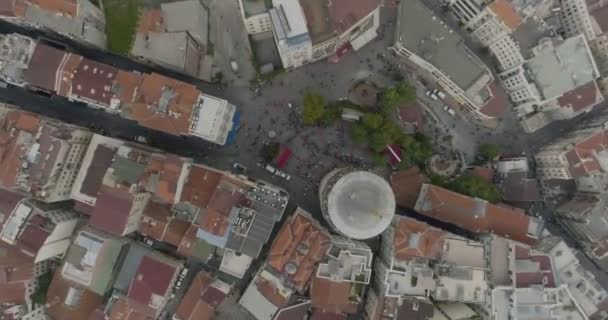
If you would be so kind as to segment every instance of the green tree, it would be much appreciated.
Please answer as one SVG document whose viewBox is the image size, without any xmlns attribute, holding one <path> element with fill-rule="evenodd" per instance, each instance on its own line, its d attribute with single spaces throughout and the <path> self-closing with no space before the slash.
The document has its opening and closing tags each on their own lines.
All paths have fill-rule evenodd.
<svg viewBox="0 0 608 320">
<path fill-rule="evenodd" d="M 355 143 L 360 143 L 358 144 L 366 143 L 368 139 L 368 132 L 366 127 L 361 123 L 356 123 L 352 128 L 351 133 L 351 137 Z"/>
<path fill-rule="evenodd" d="M 382 125 L 380 129 L 383 133 L 389 137 L 390 141 L 391 144 L 395 143 L 399 143 L 399 142 L 402 138 L 404 135 L 401 128 L 394 122 L 392 121 L 385 121 Z"/>
<path fill-rule="evenodd" d="M 387 164 L 388 158 L 387 160 L 387 155 L 383 153 L 374 153 L 372 156 L 372 158 L 374 162 L 377 166 L 384 166 Z"/>
<path fill-rule="evenodd" d="M 271 144 L 266 144 L 262 149 L 262 156 L 265 161 L 268 162 L 272 161 L 278 154 L 280 150 L 280 144 L 278 143 L 269 143 Z"/>
<path fill-rule="evenodd" d="M 401 81 L 398 86 L 397 88 L 400 96 L 401 101 L 400 102 L 406 103 L 410 103 L 416 100 L 416 92 L 415 87 L 411 86 L 407 81 Z"/>
<path fill-rule="evenodd" d="M 473 197 L 484 199 L 492 203 L 498 203 L 501 199 L 501 195 L 497 187 L 492 184 L 487 182 L 481 178 L 477 176 L 469 175 L 464 175 L 459 177 L 453 181 L 447 186 L 450 190 Z"/>
<path fill-rule="evenodd" d="M 381 92 L 380 97 L 380 106 L 385 113 L 391 112 L 401 103 L 408 103 L 413 102 L 416 98 L 416 92 L 414 87 L 410 85 L 407 81 L 401 81 L 398 85 L 394 87 L 390 87 Z"/>
<path fill-rule="evenodd" d="M 398 91 L 395 87 L 390 87 L 381 92 L 379 101 L 380 105 L 380 106 L 384 112 L 390 112 L 394 110 L 399 103 L 400 101 L 400 97 Z"/>
<path fill-rule="evenodd" d="M 302 115 L 304 124 L 310 126 L 317 125 L 323 117 L 325 112 L 325 106 L 324 99 L 321 95 L 314 93 L 309 93 L 305 94 L 303 102 L 303 111 Z"/>
<path fill-rule="evenodd" d="M 400 143 L 404 151 L 411 161 L 419 165 L 423 165 L 433 154 L 433 150 L 432 145 L 429 139 L 424 134 L 418 133 L 414 135 L 403 135 L 401 139 Z"/>
<path fill-rule="evenodd" d="M 479 155 L 488 160 L 492 160 L 496 158 L 500 153 L 500 146 L 495 144 L 483 144 L 479 146 L 478 151 Z"/>
<path fill-rule="evenodd" d="M 365 126 L 366 127 L 370 129 L 377 129 L 381 127 L 385 121 L 384 117 L 382 115 L 374 113 L 367 113 L 362 117 L 362 122 Z"/>
<path fill-rule="evenodd" d="M 340 120 L 343 110 L 343 109 L 342 105 L 334 103 L 331 104 L 326 106 L 322 117 L 320 121 L 324 126 L 330 126 L 334 124 L 339 118 Z"/>
<path fill-rule="evenodd" d="M 390 136 L 389 136 L 384 132 L 380 131 L 376 131 L 371 134 L 369 142 L 371 149 L 376 152 L 381 152 L 385 150 L 388 143 L 389 145 L 390 141 Z"/>
</svg>

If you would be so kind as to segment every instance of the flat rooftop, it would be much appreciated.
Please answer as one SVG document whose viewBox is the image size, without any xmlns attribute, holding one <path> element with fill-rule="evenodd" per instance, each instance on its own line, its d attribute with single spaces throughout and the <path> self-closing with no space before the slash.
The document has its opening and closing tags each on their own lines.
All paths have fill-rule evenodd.
<svg viewBox="0 0 608 320">
<path fill-rule="evenodd" d="M 308 32 L 307 23 L 303 10 L 298 1 L 290 0 L 273 0 L 273 7 L 276 11 L 283 27 L 283 31 L 287 39 L 309 33 Z"/>
<path fill-rule="evenodd" d="M 450 29 L 447 25 L 419 0 L 401 0 L 399 10 L 399 22 L 396 41 L 406 48 L 444 72 L 455 83 L 465 91 L 470 88 L 483 76 L 487 74 L 487 70 L 481 65 L 479 60 L 470 53 L 466 47 L 463 39 L 457 33 Z"/>
<path fill-rule="evenodd" d="M 243 10 L 245 14 L 246 17 L 249 17 L 265 13 L 267 13 L 269 9 L 266 5 L 266 1 L 262 0 L 242 0 L 241 2 L 243 6 Z"/>
<path fill-rule="evenodd" d="M 592 81 L 599 75 L 589 48 L 583 34 L 560 42 L 545 41 L 534 50 L 534 57 L 525 64 L 527 68 L 542 95 L 546 100 L 558 97 L 567 92 Z"/>
</svg>

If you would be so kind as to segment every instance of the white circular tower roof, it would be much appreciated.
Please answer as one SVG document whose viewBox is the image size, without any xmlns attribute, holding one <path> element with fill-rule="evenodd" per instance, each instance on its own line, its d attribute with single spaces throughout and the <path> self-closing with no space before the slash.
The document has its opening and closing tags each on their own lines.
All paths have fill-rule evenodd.
<svg viewBox="0 0 608 320">
<path fill-rule="evenodd" d="M 367 239 L 376 236 L 384 231 L 390 224 L 395 212 L 396 205 L 393 192 L 387 181 L 375 174 L 365 171 L 353 171 L 340 178 L 332 187 L 327 197 L 328 214 L 334 226 L 343 234 L 353 239 Z"/>
</svg>

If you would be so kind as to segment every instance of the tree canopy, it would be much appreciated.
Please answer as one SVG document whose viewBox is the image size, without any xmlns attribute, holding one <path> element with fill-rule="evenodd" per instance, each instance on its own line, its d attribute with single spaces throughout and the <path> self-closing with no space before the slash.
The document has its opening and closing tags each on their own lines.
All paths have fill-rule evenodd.
<svg viewBox="0 0 608 320">
<path fill-rule="evenodd" d="M 406 103 L 413 102 L 416 98 L 416 92 L 414 87 L 410 85 L 407 81 L 401 81 L 398 85 L 393 87 L 389 87 L 383 90 L 380 94 L 380 98 L 379 100 L 380 106 L 385 113 L 391 112 L 401 103 Z"/>
<path fill-rule="evenodd" d="M 488 160 L 492 160 L 496 158 L 500 153 L 500 146 L 495 144 L 481 144 L 478 149 L 478 153 L 484 158 Z"/>
<path fill-rule="evenodd" d="M 317 125 L 322 119 L 324 115 L 325 109 L 325 104 L 324 99 L 321 95 L 314 93 L 309 92 L 305 94 L 303 102 L 303 111 L 302 115 L 304 124 L 307 125 Z"/>
<path fill-rule="evenodd" d="M 496 203 L 500 201 L 502 197 L 500 192 L 496 186 L 483 180 L 483 179 L 477 176 L 469 175 L 464 175 L 457 178 L 447 185 L 448 189 L 463 194 L 473 197 L 484 199 L 492 203 Z"/>
<path fill-rule="evenodd" d="M 403 151 L 401 167 L 405 167 L 415 164 L 423 165 L 433 154 L 433 148 L 429 138 L 420 133 L 413 135 L 408 135 L 404 134 L 401 128 L 393 121 L 389 120 L 386 116 L 376 113 L 366 113 L 362 118 L 361 122 L 355 124 L 351 130 L 351 136 L 356 143 L 367 143 L 370 149 L 376 153 L 383 153 L 387 145 L 399 145 Z"/>
</svg>

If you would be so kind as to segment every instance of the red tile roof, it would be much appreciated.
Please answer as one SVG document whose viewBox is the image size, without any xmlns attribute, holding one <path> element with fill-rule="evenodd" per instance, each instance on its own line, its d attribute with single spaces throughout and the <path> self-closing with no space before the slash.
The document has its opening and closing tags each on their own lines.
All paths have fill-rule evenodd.
<svg viewBox="0 0 608 320">
<path fill-rule="evenodd" d="M 16 245 L 11 245 L 0 240 L 0 249 L 5 253 L 0 256 L 0 269 L 4 270 L 7 281 L 24 281 L 29 280 L 33 277 L 34 271 L 34 257 L 26 254 Z"/>
<path fill-rule="evenodd" d="M 214 312 L 226 297 L 226 294 L 216 288 L 211 286 L 213 280 L 209 274 L 205 272 L 199 272 L 192 282 L 189 289 L 183 297 L 179 305 L 175 314 L 182 320 L 208 320 L 212 319 Z"/>
<path fill-rule="evenodd" d="M 193 165 L 184 185 L 180 201 L 187 202 L 199 208 L 206 208 L 223 174 L 201 166 Z"/>
<path fill-rule="evenodd" d="M 439 187 L 433 185 L 425 184 L 422 191 L 415 209 L 420 213 L 425 215 L 457 226 L 472 232 L 481 233 L 491 233 L 517 241 L 528 244 L 532 244 L 536 242 L 539 235 L 532 235 L 528 233 L 528 228 L 534 224 L 533 218 L 526 215 L 520 210 L 492 204 L 482 200 L 476 199 Z M 535 233 L 541 230 L 534 230 Z"/>
<path fill-rule="evenodd" d="M 57 270 L 54 275 L 48 290 L 46 304 L 47 304 L 48 314 L 54 319 L 64 319 L 68 320 L 85 319 L 89 317 L 97 309 L 102 306 L 103 301 L 103 297 L 87 289 L 75 285 L 64 279 L 61 275 L 61 271 Z M 72 305 L 66 305 L 69 289 L 81 291 L 81 295 L 74 300 Z"/>
<path fill-rule="evenodd" d="M 151 308 L 138 303 L 126 297 L 122 296 L 113 303 L 111 309 L 109 313 L 109 320 L 153 320 L 155 317 L 155 310 Z"/>
<path fill-rule="evenodd" d="M 320 310 L 326 312 L 340 314 L 355 314 L 359 304 L 351 299 L 351 295 L 352 283 L 341 281 L 335 282 L 328 279 L 320 278 L 315 276 L 312 281 L 310 295 L 313 309 Z"/>
<path fill-rule="evenodd" d="M 132 281 L 128 291 L 128 297 L 133 300 L 146 306 L 154 307 L 151 300 L 153 294 L 158 296 L 165 297 L 169 291 L 171 283 L 177 270 L 176 266 L 160 260 L 154 256 L 148 255 L 141 260 L 135 276 Z"/>
<path fill-rule="evenodd" d="M 351 0 L 332 0 L 327 2 L 327 6 L 329 7 L 330 15 L 334 29 L 339 34 L 341 34 L 349 29 L 372 12 L 381 5 L 382 1 L 380 0 L 359 0 L 354 2 Z"/>
<path fill-rule="evenodd" d="M 499 17 L 501 18 L 507 27 L 511 30 L 515 29 L 522 23 L 522 19 L 517 13 L 509 1 L 505 0 L 496 0 L 489 5 L 490 9 Z"/>
<path fill-rule="evenodd" d="M 311 305 L 310 301 L 306 301 L 301 303 L 280 309 L 275 316 L 274 320 L 286 320 L 303 319 L 307 316 L 310 309 Z"/>
<path fill-rule="evenodd" d="M 116 87 L 115 97 L 121 101 L 129 102 L 134 100 L 137 89 L 142 79 L 141 75 L 133 72 L 129 72 L 121 70 L 118 70 L 115 80 L 114 84 Z"/>
<path fill-rule="evenodd" d="M 28 224 L 24 229 L 22 233 L 19 237 L 18 243 L 23 250 L 29 253 L 34 256 L 38 254 L 38 252 L 43 245 L 47 238 L 51 233 L 40 226 Z"/>
<path fill-rule="evenodd" d="M 515 284 L 517 288 L 528 288 L 532 286 L 541 285 L 545 287 L 552 288 L 556 288 L 556 281 L 553 273 L 553 269 L 551 257 L 549 255 L 533 252 L 532 253 L 529 247 L 525 247 L 518 245 L 514 245 L 514 253 L 515 259 L 519 261 L 526 260 L 537 265 L 539 270 L 535 271 L 524 271 L 514 270 Z"/>
<path fill-rule="evenodd" d="M 74 73 L 74 77 L 72 81 L 71 94 L 78 96 L 105 106 L 109 106 L 112 96 L 112 86 L 119 70 L 111 66 L 87 59 L 82 59 L 78 65 Z"/>
<path fill-rule="evenodd" d="M 408 217 L 398 217 L 396 220 L 393 243 L 394 249 L 394 255 L 397 260 L 403 261 L 407 261 L 413 258 L 425 258 L 438 260 L 443 252 L 444 238 L 445 233 L 441 230 L 434 228 L 427 224 Z"/>
<path fill-rule="evenodd" d="M 178 247 L 191 224 L 181 220 L 175 219 L 171 219 L 167 226 L 167 227 L 161 240 L 172 245 Z"/>
<path fill-rule="evenodd" d="M 397 172 L 391 175 L 390 180 L 390 184 L 393 191 L 398 205 L 408 208 L 413 208 L 415 204 L 421 188 L 424 183 L 428 183 L 429 179 L 419 170 L 419 168 L 414 166 L 408 169 Z"/>
<path fill-rule="evenodd" d="M 126 190 L 119 188 L 113 188 L 105 186 L 102 186 L 98 195 L 92 215 L 89 223 L 93 226 L 101 230 L 118 236 L 122 236 L 127 224 L 129 216 L 133 203 L 133 195 Z"/>
<path fill-rule="evenodd" d="M 0 215 L 4 215 L 6 219 L 13 211 L 17 206 L 25 197 L 24 195 L 14 192 L 3 189 L 0 189 Z M 0 226 L 5 222 L 0 218 Z"/>
<path fill-rule="evenodd" d="M 282 308 L 287 306 L 289 297 L 285 297 L 285 295 L 281 294 L 277 288 L 272 283 L 265 279 L 256 276 L 255 280 L 255 284 L 257 289 L 260 293 L 263 296 L 270 302 L 278 308 Z"/>
<path fill-rule="evenodd" d="M 308 320 L 346 320 L 348 315 L 344 314 L 330 312 L 326 312 L 321 310 L 315 310 L 312 314 L 311 318 Z"/>
<path fill-rule="evenodd" d="M 178 181 L 184 164 L 183 160 L 177 156 L 173 155 L 168 155 L 164 160 L 162 164 L 162 169 L 161 169 L 155 193 L 155 196 L 168 203 L 173 203 L 175 200 L 175 194 L 177 190 Z"/>
<path fill-rule="evenodd" d="M 60 69 L 60 80 L 58 84 L 57 91 L 59 95 L 64 96 L 68 96 L 72 89 L 72 82 L 74 78 L 75 72 L 83 58 L 82 56 L 70 53 L 68 53 L 64 65 Z"/>
<path fill-rule="evenodd" d="M 40 126 L 40 119 L 37 115 L 15 110 L 11 110 L 0 121 L 0 185 L 8 188 L 12 188 L 16 186 L 17 177 L 21 168 L 23 160 L 28 150 L 28 146 L 24 144 L 24 136 L 31 134 L 36 134 Z"/>
<path fill-rule="evenodd" d="M 230 220 L 228 216 L 214 209 L 207 209 L 203 213 L 199 214 L 199 225 L 200 229 L 217 236 L 223 237 L 228 229 Z"/>
<path fill-rule="evenodd" d="M 600 131 L 576 143 L 570 150 L 565 153 L 565 156 L 569 166 L 569 171 L 573 178 L 576 178 L 589 175 L 598 171 L 603 171 L 597 158 L 597 153 L 608 151 L 608 131 Z"/>
<path fill-rule="evenodd" d="M 579 112 L 590 107 L 592 107 L 599 103 L 603 98 L 597 86 L 595 81 L 590 81 L 592 82 L 576 87 L 576 88 L 565 93 L 557 99 L 558 103 L 561 107 L 567 107 L 572 108 L 574 112 Z"/>
<path fill-rule="evenodd" d="M 165 230 L 173 214 L 169 206 L 152 201 L 150 201 L 144 210 L 142 219 L 139 226 L 139 232 L 158 241 L 162 241 Z"/>
<path fill-rule="evenodd" d="M 287 279 L 291 282 L 296 291 L 300 293 L 304 293 L 316 269 L 318 263 L 325 257 L 330 246 L 330 238 L 328 233 L 318 222 L 302 209 L 298 208 L 292 217 L 288 219 L 279 232 L 270 250 L 268 258 L 268 265 L 280 273 L 285 274 Z M 295 267 L 295 271 L 289 274 L 285 271 L 287 265 Z"/>
<path fill-rule="evenodd" d="M 186 232 L 179 245 L 177 251 L 178 254 L 185 257 L 189 257 L 193 255 L 195 243 L 197 239 L 196 234 L 199 228 L 195 225 L 191 225 Z"/>
<path fill-rule="evenodd" d="M 413 124 L 419 129 L 423 128 L 424 122 L 424 111 L 422 107 L 416 102 L 405 105 L 401 105 L 398 107 L 400 120 L 406 123 Z"/>
<path fill-rule="evenodd" d="M 498 86 L 495 82 L 489 84 L 488 88 L 491 92 L 492 97 L 481 107 L 480 112 L 490 117 L 498 117 L 506 111 L 508 107 L 508 100 L 507 95 L 502 87 Z"/>
<path fill-rule="evenodd" d="M 26 282 L 34 279 L 34 261 L 33 256 L 25 255 L 18 246 L 10 245 L 4 242 L 0 241 L 0 250 L 4 251 L 0 258 L 0 303 L 9 303 L 24 304 L 26 301 Z"/>
<path fill-rule="evenodd" d="M 139 20 L 137 33 L 159 32 L 164 31 L 165 27 L 164 26 L 162 13 L 161 9 L 154 9 L 150 10 L 146 10 L 141 16 Z"/>
<path fill-rule="evenodd" d="M 135 101 L 131 104 L 129 118 L 136 121 L 142 126 L 174 135 L 185 135 L 189 134 L 191 115 L 201 93 L 197 88 L 192 85 L 154 73 L 144 75 Z M 164 102 L 166 105 L 160 105 Z"/>
<path fill-rule="evenodd" d="M 26 282 L 13 282 L 11 283 L 0 283 L 0 303 L 22 304 L 26 303 Z"/>
<path fill-rule="evenodd" d="M 62 63 L 67 57 L 65 52 L 43 44 L 37 44 L 29 62 L 28 68 L 25 72 L 25 79 L 27 83 L 35 87 L 46 90 L 50 92 L 56 92 L 57 84 L 59 80 L 60 67 Z"/>
<path fill-rule="evenodd" d="M 471 174 L 480 178 L 489 183 L 493 183 L 494 179 L 494 169 L 487 167 L 474 166 L 472 170 L 471 169 Z"/>
</svg>

